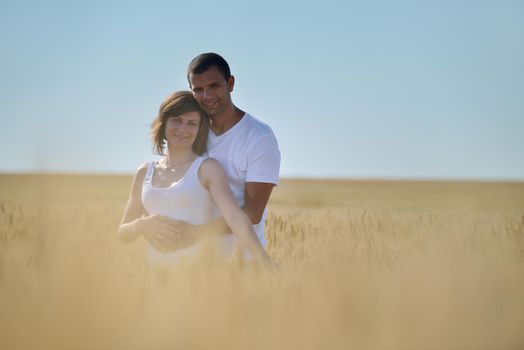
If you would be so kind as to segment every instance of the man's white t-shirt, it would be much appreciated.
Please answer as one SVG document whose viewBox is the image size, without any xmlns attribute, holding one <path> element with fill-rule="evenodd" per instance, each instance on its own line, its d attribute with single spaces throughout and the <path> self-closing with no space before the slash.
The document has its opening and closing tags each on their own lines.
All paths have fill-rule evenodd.
<svg viewBox="0 0 524 350">
<path fill-rule="evenodd" d="M 280 155 L 277 141 L 271 128 L 251 115 L 246 113 L 240 121 L 224 133 L 217 136 L 210 130 L 208 141 L 208 156 L 217 159 L 223 167 L 228 177 L 230 187 L 240 207 L 244 205 L 245 182 L 254 182 L 271 183 L 277 185 L 279 181 Z M 264 211 L 261 222 L 253 227 L 262 245 L 266 248 L 266 240 L 264 234 L 264 224 L 267 210 Z M 233 247 L 235 238 L 231 235 L 227 235 L 224 239 Z"/>
</svg>

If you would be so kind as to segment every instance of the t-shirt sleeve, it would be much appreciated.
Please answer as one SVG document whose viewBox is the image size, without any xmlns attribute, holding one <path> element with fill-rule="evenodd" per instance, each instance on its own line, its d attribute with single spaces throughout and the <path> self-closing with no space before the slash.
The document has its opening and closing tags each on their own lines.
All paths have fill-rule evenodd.
<svg viewBox="0 0 524 350">
<path fill-rule="evenodd" d="M 278 184 L 279 178 L 280 163 L 281 157 L 277 141 L 273 133 L 266 133 L 258 138 L 249 146 L 248 155 L 248 161 L 246 175 L 246 182 L 258 182 Z"/>
</svg>

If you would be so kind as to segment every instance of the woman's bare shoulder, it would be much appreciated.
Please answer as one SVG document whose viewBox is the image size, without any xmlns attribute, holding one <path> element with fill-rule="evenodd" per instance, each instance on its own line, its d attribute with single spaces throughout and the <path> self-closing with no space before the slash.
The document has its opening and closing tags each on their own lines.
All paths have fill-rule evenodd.
<svg viewBox="0 0 524 350">
<path fill-rule="evenodd" d="M 146 173 L 149 166 L 150 162 L 146 162 L 142 164 L 137 168 L 137 169 L 135 173 L 137 175 L 141 174 L 145 174 Z"/>
<path fill-rule="evenodd" d="M 135 181 L 143 181 L 147 172 L 150 162 L 145 162 L 136 169 L 134 177 Z"/>
<path fill-rule="evenodd" d="M 207 158 L 202 161 L 199 171 L 199 174 L 204 183 L 207 183 L 209 180 L 219 178 L 225 178 L 226 176 L 225 172 L 222 166 L 216 159 L 212 158 Z"/>
<path fill-rule="evenodd" d="M 214 168 L 218 167 L 222 168 L 221 164 L 214 158 L 210 157 L 208 157 L 202 161 L 202 165 L 201 166 L 209 167 Z"/>
</svg>

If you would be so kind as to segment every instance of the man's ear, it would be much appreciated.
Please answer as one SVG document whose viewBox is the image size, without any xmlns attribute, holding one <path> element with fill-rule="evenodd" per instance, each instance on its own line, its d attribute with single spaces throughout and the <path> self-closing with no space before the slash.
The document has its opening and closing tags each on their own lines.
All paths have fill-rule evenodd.
<svg viewBox="0 0 524 350">
<path fill-rule="evenodd" d="M 228 79 L 227 81 L 229 93 L 230 91 L 231 93 L 234 89 L 235 79 L 233 75 L 231 75 Z"/>
</svg>

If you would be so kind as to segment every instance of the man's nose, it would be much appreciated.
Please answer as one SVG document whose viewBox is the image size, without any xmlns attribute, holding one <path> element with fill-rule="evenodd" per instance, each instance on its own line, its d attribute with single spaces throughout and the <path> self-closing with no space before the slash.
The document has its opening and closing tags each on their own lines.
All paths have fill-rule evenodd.
<svg viewBox="0 0 524 350">
<path fill-rule="evenodd" d="M 203 92 L 203 98 L 206 99 L 210 97 L 211 95 L 209 90 L 208 89 L 204 89 Z"/>
</svg>

